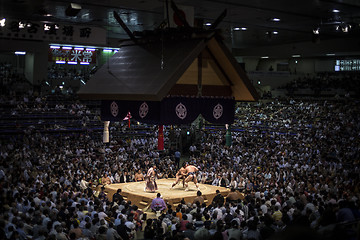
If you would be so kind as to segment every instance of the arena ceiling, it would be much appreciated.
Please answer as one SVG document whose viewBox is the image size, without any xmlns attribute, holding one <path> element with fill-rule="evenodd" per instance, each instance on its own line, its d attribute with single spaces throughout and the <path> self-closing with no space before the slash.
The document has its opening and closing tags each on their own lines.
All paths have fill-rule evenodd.
<svg viewBox="0 0 360 240">
<path fill-rule="evenodd" d="M 218 26 L 221 30 L 225 42 L 233 51 L 235 55 L 254 56 L 261 54 L 278 54 L 284 51 L 288 54 L 301 54 L 318 57 L 331 53 L 338 55 L 360 55 L 360 0 L 305 0 L 299 1 L 277 0 L 255 0 L 251 1 L 239 0 L 174 0 L 177 6 L 192 6 L 194 10 L 194 17 L 201 27 L 208 28 L 207 23 L 213 23 L 220 14 L 226 9 L 228 13 Z M 50 0 L 1 0 L 0 17 L 33 21 L 58 22 L 101 27 L 107 29 L 108 37 L 113 43 L 119 40 L 129 38 L 113 16 L 113 11 L 118 12 L 121 18 L 131 31 L 137 31 L 152 30 L 159 26 L 166 17 L 165 11 L 166 0 L 60 0 L 56 1 Z M 67 16 L 66 10 L 72 2 L 81 5 L 81 10 L 74 16 Z M 318 35 L 313 33 L 318 30 Z"/>
</svg>

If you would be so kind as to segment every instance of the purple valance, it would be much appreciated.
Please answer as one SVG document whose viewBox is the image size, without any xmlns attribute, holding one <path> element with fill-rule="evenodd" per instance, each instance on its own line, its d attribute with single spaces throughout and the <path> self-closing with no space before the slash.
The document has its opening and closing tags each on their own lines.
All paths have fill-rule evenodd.
<svg viewBox="0 0 360 240">
<path fill-rule="evenodd" d="M 228 98 L 193 97 L 166 97 L 161 102 L 155 101 L 141 101 L 103 100 L 101 106 L 101 119 L 104 121 L 122 121 L 130 111 L 132 118 L 140 122 L 155 124 L 171 125 L 190 124 L 201 114 L 207 122 L 219 124 L 231 124 L 234 120 L 235 100 Z"/>
</svg>

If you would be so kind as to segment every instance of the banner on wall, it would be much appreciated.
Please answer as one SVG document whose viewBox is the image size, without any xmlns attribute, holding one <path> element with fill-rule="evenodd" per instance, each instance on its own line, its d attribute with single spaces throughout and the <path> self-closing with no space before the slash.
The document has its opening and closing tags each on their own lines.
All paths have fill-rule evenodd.
<svg viewBox="0 0 360 240">
<path fill-rule="evenodd" d="M 96 64 L 96 52 L 92 50 L 86 50 L 86 48 L 73 48 L 69 49 L 57 48 L 58 49 L 53 48 L 49 48 L 48 55 L 48 61 L 50 62 L 63 61 L 68 62 L 85 63 L 92 64 Z"/>
<path fill-rule="evenodd" d="M 52 23 L 45 23 L 33 21 L 26 21 L 6 19 L 5 23 L 0 28 L 0 38 L 6 38 L 28 40 L 37 40 L 61 43 L 78 44 L 99 44 L 101 45 L 106 44 L 106 30 L 98 27 L 81 26 L 68 24 Z"/>
</svg>

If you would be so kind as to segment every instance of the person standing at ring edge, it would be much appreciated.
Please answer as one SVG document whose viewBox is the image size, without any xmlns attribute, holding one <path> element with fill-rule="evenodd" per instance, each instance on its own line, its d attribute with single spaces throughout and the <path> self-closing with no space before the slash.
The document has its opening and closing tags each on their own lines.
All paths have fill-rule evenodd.
<svg viewBox="0 0 360 240">
<path fill-rule="evenodd" d="M 174 153 L 175 163 L 176 169 L 180 168 L 179 167 L 181 154 L 179 150 L 178 150 Z"/>
<path fill-rule="evenodd" d="M 148 171 L 145 177 L 145 181 L 146 185 L 144 189 L 144 191 L 154 192 L 159 189 L 158 188 L 156 182 L 156 175 L 157 177 L 156 170 L 156 166 L 154 163 L 153 165 Z"/>
</svg>

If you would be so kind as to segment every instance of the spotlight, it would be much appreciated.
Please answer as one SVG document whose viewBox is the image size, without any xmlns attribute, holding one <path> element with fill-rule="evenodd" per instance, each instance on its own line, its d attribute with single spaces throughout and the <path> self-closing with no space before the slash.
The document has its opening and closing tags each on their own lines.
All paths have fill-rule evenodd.
<svg viewBox="0 0 360 240">
<path fill-rule="evenodd" d="M 320 41 L 320 28 L 315 28 L 314 30 L 313 28 L 312 41 L 314 43 L 319 43 Z"/>
<path fill-rule="evenodd" d="M 320 28 L 317 28 L 313 29 L 313 34 L 318 35 L 320 34 Z"/>
<path fill-rule="evenodd" d="M 233 30 L 236 31 L 240 31 L 238 30 L 245 31 L 248 29 L 246 27 L 234 27 Z"/>
<path fill-rule="evenodd" d="M 276 22 L 280 22 L 280 18 L 274 18 L 270 19 L 271 21 Z"/>
<path fill-rule="evenodd" d="M 49 31 L 51 27 L 50 25 L 46 24 L 44 24 L 44 31 Z"/>
<path fill-rule="evenodd" d="M 348 33 L 351 29 L 352 26 L 350 24 L 342 23 L 341 24 L 336 26 L 336 31 L 340 31 L 340 30 L 344 33 Z"/>
<path fill-rule="evenodd" d="M 342 32 L 347 33 L 348 33 L 351 28 L 351 25 L 347 24 L 343 26 L 342 26 L 341 30 L 342 28 Z"/>
<path fill-rule="evenodd" d="M 4 18 L 0 20 L 0 27 L 4 27 L 6 22 L 6 19 Z"/>
<path fill-rule="evenodd" d="M 25 28 L 26 25 L 27 24 L 21 21 L 19 23 L 19 29 L 21 29 Z"/>
</svg>

